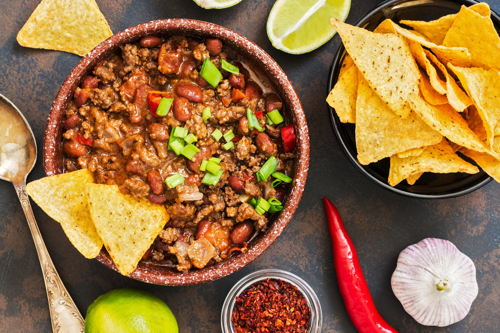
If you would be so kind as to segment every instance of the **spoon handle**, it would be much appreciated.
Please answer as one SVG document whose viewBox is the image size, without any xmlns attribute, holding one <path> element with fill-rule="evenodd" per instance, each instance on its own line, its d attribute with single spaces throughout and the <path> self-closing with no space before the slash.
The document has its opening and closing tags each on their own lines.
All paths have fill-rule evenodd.
<svg viewBox="0 0 500 333">
<path fill-rule="evenodd" d="M 25 183 L 13 183 L 24 211 L 36 248 L 39 257 L 46 288 L 49 306 L 53 332 L 64 333 L 84 333 L 84 321 L 78 309 L 67 291 L 58 274 L 48 252 L 43 240 L 34 216 L 26 190 Z"/>
</svg>

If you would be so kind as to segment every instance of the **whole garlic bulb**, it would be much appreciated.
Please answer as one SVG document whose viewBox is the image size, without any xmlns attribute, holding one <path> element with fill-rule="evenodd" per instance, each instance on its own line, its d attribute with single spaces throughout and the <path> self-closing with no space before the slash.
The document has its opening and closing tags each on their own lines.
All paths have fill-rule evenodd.
<svg viewBox="0 0 500 333">
<path fill-rule="evenodd" d="M 400 253 L 396 269 L 392 276 L 391 283 L 393 291 L 407 312 L 420 324 L 430 326 L 447 326 L 462 320 L 468 313 L 472 304 L 478 293 L 478 287 L 476 279 L 476 269 L 471 259 L 459 251 L 454 244 L 446 240 L 431 238 L 426 238 L 418 243 L 408 247 Z"/>
</svg>

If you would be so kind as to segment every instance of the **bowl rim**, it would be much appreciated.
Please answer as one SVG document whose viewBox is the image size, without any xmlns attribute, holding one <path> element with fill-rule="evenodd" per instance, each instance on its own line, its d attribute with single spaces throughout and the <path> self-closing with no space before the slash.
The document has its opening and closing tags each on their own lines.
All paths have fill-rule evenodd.
<svg viewBox="0 0 500 333">
<path fill-rule="evenodd" d="M 217 37 L 230 45 L 245 56 L 251 59 L 266 75 L 271 84 L 278 89 L 284 102 L 289 106 L 295 128 L 297 144 L 296 154 L 295 181 L 283 210 L 264 234 L 243 253 L 210 267 L 199 270 L 194 270 L 184 273 L 172 271 L 164 267 L 151 265 L 140 262 L 135 271 L 127 276 L 134 279 L 153 284 L 173 286 L 178 285 L 191 285 L 215 280 L 226 276 L 239 270 L 254 260 L 276 241 L 290 221 L 299 204 L 304 188 L 309 167 L 309 139 L 308 128 L 304 111 L 298 96 L 291 82 L 278 64 L 262 49 L 251 41 L 239 34 L 227 28 L 209 22 L 187 19 L 164 19 L 142 23 L 126 29 L 112 36 L 97 46 L 75 66 L 62 85 L 55 99 L 48 118 L 45 133 L 43 149 L 43 160 L 46 177 L 62 173 L 62 157 L 61 153 L 62 119 L 73 92 L 83 79 L 97 63 L 103 60 L 121 45 L 137 40 L 144 36 L 154 34 L 166 35 L 181 34 Z M 118 271 L 110 256 L 102 249 L 96 259 L 109 268 Z"/>
<path fill-rule="evenodd" d="M 330 120 L 337 139 L 345 154 L 353 165 L 366 177 L 371 181 L 385 189 L 403 196 L 421 199 L 437 199 L 452 198 L 464 195 L 472 192 L 482 187 L 490 182 L 493 179 L 485 173 L 481 168 L 479 172 L 484 174 L 474 185 L 456 192 L 436 194 L 426 194 L 406 191 L 397 187 L 390 186 L 386 181 L 382 181 L 370 173 L 367 169 L 360 165 L 355 155 L 354 157 L 342 137 L 339 126 L 346 125 L 341 123 L 332 107 L 328 104 Z M 353 26 L 362 27 L 373 16 L 381 12 L 388 7 L 392 7 L 411 2 L 421 5 L 436 3 L 453 3 L 471 6 L 480 2 L 472 0 L 386 0 L 371 10 L 357 21 Z M 327 94 L 333 89 L 334 85 L 338 79 L 336 74 L 346 51 L 341 41 L 334 57 L 328 79 Z M 500 17 L 491 9 L 491 16 L 494 23 L 497 27 L 500 26 Z"/>
</svg>

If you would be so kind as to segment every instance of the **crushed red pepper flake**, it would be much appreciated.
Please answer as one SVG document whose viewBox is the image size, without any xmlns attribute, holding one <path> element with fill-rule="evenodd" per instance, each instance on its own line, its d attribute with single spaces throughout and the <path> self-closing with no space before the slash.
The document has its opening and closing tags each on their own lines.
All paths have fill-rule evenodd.
<svg viewBox="0 0 500 333">
<path fill-rule="evenodd" d="M 296 333 L 307 332 L 310 327 L 311 315 L 311 311 L 306 299 L 300 290 L 295 286 L 285 281 L 277 279 L 264 279 L 253 284 L 243 291 L 240 295 L 236 297 L 235 306 L 231 318 L 236 333 L 246 333 L 250 332 L 261 333 L 287 332 L 292 333 Z"/>
</svg>

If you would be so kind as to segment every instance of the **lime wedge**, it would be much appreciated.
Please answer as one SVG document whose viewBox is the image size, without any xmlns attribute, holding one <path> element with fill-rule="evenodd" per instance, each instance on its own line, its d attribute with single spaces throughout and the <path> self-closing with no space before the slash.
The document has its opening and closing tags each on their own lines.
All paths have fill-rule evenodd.
<svg viewBox="0 0 500 333">
<path fill-rule="evenodd" d="M 336 32 L 330 23 L 330 18 L 335 18 L 341 21 L 345 21 L 350 10 L 351 0 L 277 0 L 271 11 L 267 23 L 267 34 L 274 47 L 285 52 L 293 54 L 302 54 L 316 49 L 331 39 Z"/>
<path fill-rule="evenodd" d="M 207 9 L 221 9 L 230 7 L 235 5 L 242 1 L 243 0 L 194 0 L 195 3 L 201 7 Z"/>
</svg>

